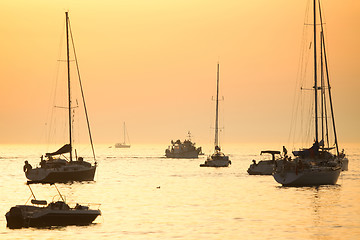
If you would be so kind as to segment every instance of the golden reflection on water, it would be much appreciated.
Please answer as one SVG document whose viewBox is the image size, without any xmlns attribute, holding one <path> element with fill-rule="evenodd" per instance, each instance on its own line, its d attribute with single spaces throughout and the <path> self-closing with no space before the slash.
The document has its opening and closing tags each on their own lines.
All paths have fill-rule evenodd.
<svg viewBox="0 0 360 240">
<path fill-rule="evenodd" d="M 96 220 L 96 224 L 83 227 L 71 227 L 44 229 L 29 229 L 13 230 L 7 229 L 5 217 L 0 218 L 0 239 L 52 239 L 174 239 L 341 239 L 360 239 L 360 167 L 360 153 L 359 148 L 354 147 L 349 150 L 350 170 L 342 173 L 337 185 L 331 186 L 296 188 L 283 187 L 276 183 L 271 176 L 249 176 L 246 171 L 252 159 L 256 158 L 261 149 L 256 145 L 241 146 L 230 146 L 224 149 L 230 156 L 232 164 L 229 168 L 200 168 L 199 164 L 204 161 L 205 156 L 199 159 L 176 160 L 164 158 L 164 151 L 167 146 L 134 146 L 130 149 L 117 149 L 100 146 L 96 148 L 99 164 L 95 182 L 89 183 L 57 184 L 60 190 L 71 204 L 92 202 L 101 204 L 102 216 Z M 25 178 L 22 170 L 23 160 L 27 159 L 32 163 L 38 162 L 41 151 L 40 146 L 3 146 L 1 160 L 6 167 L 0 177 L 1 185 L 0 209 L 3 215 L 15 204 L 24 204 L 31 194 L 24 184 Z M 39 198 L 50 200 L 57 193 L 50 186 L 38 185 L 34 187 L 35 195 Z"/>
</svg>

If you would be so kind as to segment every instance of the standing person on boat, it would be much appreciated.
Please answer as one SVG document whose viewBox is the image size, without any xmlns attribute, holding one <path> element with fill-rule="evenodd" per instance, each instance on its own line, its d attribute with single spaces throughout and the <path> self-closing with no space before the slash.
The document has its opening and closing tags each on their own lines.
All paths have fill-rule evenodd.
<svg viewBox="0 0 360 240">
<path fill-rule="evenodd" d="M 31 163 L 30 165 L 27 160 L 24 162 L 25 164 L 23 168 L 23 170 L 25 173 L 32 169 Z"/>
<path fill-rule="evenodd" d="M 287 150 L 285 146 L 283 146 L 283 149 L 284 157 L 287 157 Z"/>
</svg>

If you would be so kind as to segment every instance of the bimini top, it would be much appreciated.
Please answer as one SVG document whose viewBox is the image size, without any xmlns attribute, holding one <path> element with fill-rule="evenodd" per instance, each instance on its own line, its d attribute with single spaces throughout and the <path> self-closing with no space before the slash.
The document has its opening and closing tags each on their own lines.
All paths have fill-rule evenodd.
<svg viewBox="0 0 360 240">
<path fill-rule="evenodd" d="M 265 151 L 261 151 L 260 155 L 261 154 L 265 153 L 274 154 L 280 154 L 280 151 L 266 150 Z"/>
</svg>

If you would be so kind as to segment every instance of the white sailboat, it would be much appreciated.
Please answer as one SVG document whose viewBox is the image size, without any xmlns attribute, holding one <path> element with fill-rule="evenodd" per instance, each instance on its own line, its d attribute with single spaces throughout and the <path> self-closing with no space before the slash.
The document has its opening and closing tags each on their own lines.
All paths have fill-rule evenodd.
<svg viewBox="0 0 360 240">
<path fill-rule="evenodd" d="M 300 149 L 299 151 L 293 151 L 294 159 L 292 159 L 285 154 L 285 157 L 275 163 L 276 168 L 273 174 L 274 179 L 279 183 L 285 186 L 303 186 L 326 185 L 331 185 L 336 184 L 341 171 L 347 169 L 348 160 L 343 152 L 339 152 L 339 148 L 336 131 L 330 84 L 325 44 L 323 24 L 320 4 L 320 0 L 313 0 L 313 30 L 314 34 L 313 38 L 314 60 L 314 86 L 312 91 L 314 92 L 314 140 L 312 147 Z M 329 138 L 330 130 L 334 138 L 334 144 L 331 144 Z M 320 39 L 320 46 L 317 46 L 317 37 L 319 33 Z M 327 121 L 331 117 L 331 124 Z M 319 12 L 319 16 L 317 18 L 317 12 Z M 319 18 L 319 23 L 316 22 Z M 320 55 L 317 55 L 319 50 Z M 320 68 L 320 74 L 318 71 Z"/>
<path fill-rule="evenodd" d="M 66 35 L 67 57 L 66 64 L 67 62 L 67 84 L 68 106 L 66 107 L 68 115 L 68 122 L 69 128 L 68 143 L 67 143 L 55 152 L 45 154 L 45 159 L 42 155 L 39 167 L 34 168 L 25 160 L 24 171 L 26 176 L 31 182 L 50 183 L 76 181 L 93 181 L 97 165 L 95 155 L 91 134 L 89 121 L 86 108 L 85 100 L 82 87 L 73 40 L 70 27 L 70 21 L 68 16 L 68 12 L 65 13 L 66 19 Z M 70 58 L 69 60 L 70 50 L 69 42 L 71 38 L 78 74 L 81 92 L 84 108 L 87 124 L 90 141 L 94 160 L 94 164 L 84 161 L 83 157 L 78 157 L 76 149 L 73 146 L 73 107 L 71 97 Z"/>
<path fill-rule="evenodd" d="M 123 124 L 123 132 L 124 138 L 123 136 L 124 141 L 120 143 L 116 143 L 115 146 L 115 148 L 129 148 L 131 147 L 130 142 L 130 140 L 126 130 L 125 121 Z M 128 139 L 128 143 L 126 143 L 126 139 Z"/>
<path fill-rule="evenodd" d="M 221 149 L 219 145 L 219 138 L 218 117 L 218 113 L 219 105 L 218 107 L 219 99 L 219 62 L 217 65 L 217 88 L 216 103 L 216 107 L 215 128 L 215 134 L 214 149 L 214 153 L 210 156 L 208 156 L 207 160 L 203 163 L 205 164 L 200 164 L 200 167 L 228 167 L 231 162 L 228 156 L 221 152 Z"/>
</svg>

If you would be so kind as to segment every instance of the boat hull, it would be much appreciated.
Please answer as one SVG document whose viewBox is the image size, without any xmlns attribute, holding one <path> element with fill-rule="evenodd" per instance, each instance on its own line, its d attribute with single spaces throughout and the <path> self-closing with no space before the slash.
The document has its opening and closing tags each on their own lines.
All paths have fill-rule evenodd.
<svg viewBox="0 0 360 240">
<path fill-rule="evenodd" d="M 274 170 L 274 161 L 270 160 L 268 161 L 260 161 L 259 163 L 255 164 L 251 164 L 247 171 L 249 175 L 272 175 L 272 174 Z"/>
<path fill-rule="evenodd" d="M 231 163 L 231 161 L 227 160 L 206 160 L 204 164 L 200 164 L 200 167 L 228 167 Z"/>
<path fill-rule="evenodd" d="M 77 212 L 73 213 L 61 212 L 61 211 L 49 213 L 43 215 L 38 217 L 32 218 L 29 219 L 29 227 L 39 227 L 54 226 L 83 225 L 88 225 L 92 223 L 100 213 L 96 210 L 87 210 L 87 212 Z"/>
<path fill-rule="evenodd" d="M 130 148 L 130 145 L 118 143 L 116 145 L 115 143 L 115 148 Z"/>
<path fill-rule="evenodd" d="M 96 169 L 96 165 L 94 166 L 88 167 L 76 170 L 73 168 L 58 168 L 60 169 L 53 168 L 49 169 L 45 168 L 38 168 L 32 169 L 24 174 L 28 178 L 30 182 L 49 183 L 62 183 L 76 181 L 93 181 L 94 179 Z"/>
<path fill-rule="evenodd" d="M 45 208 L 40 208 L 34 207 L 33 212 L 27 212 L 26 210 L 29 206 L 20 206 L 12 207 L 8 213 L 6 213 L 7 227 L 13 229 L 27 227 L 48 227 L 52 226 L 87 225 L 91 224 L 95 220 L 97 216 L 101 215 L 101 210 L 77 210 L 73 209 L 67 210 L 53 210 Z"/>
<path fill-rule="evenodd" d="M 341 171 L 341 167 L 318 167 L 320 168 L 315 168 L 303 170 L 298 172 L 294 171 L 276 172 L 273 173 L 273 176 L 276 181 L 284 186 L 299 186 L 297 187 L 306 186 L 332 185 L 336 184 L 339 177 Z"/>
<path fill-rule="evenodd" d="M 166 151 L 165 156 L 168 158 L 198 158 L 198 156 L 201 150 L 199 149 L 197 149 L 193 151 L 180 152 L 176 152 Z"/>
<path fill-rule="evenodd" d="M 203 163 L 205 164 L 200 164 L 200 167 L 228 167 L 231 163 L 231 162 L 228 157 L 228 156 L 219 157 L 215 157 L 211 156 Z"/>
</svg>

